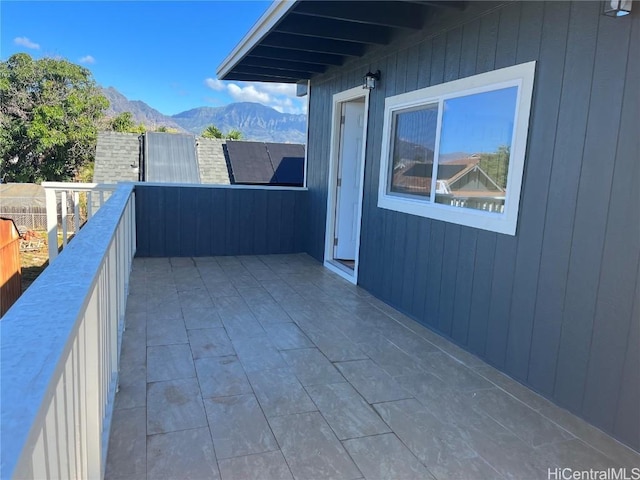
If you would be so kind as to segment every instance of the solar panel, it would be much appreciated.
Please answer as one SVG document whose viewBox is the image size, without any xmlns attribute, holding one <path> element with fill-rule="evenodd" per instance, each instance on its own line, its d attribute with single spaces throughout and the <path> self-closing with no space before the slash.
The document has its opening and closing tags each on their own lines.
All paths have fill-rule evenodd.
<svg viewBox="0 0 640 480">
<path fill-rule="evenodd" d="M 176 183 L 200 183 L 200 177 L 196 154 L 195 135 L 152 132 L 147 132 L 145 136 L 145 180 L 149 182 Z"/>
</svg>

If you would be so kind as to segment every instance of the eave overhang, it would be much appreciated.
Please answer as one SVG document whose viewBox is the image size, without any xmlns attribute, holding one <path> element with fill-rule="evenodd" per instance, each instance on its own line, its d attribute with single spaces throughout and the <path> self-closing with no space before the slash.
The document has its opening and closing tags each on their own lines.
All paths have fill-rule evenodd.
<svg viewBox="0 0 640 480">
<path fill-rule="evenodd" d="M 274 2 L 217 69 L 217 77 L 222 80 L 257 81 L 295 83 L 306 80 L 323 73 L 330 67 L 342 65 L 348 58 L 363 56 L 372 46 L 388 44 L 400 31 L 408 32 L 421 29 L 429 15 L 436 9 L 464 9 L 464 1 L 426 1 L 290 0 L 279 0 Z"/>
</svg>

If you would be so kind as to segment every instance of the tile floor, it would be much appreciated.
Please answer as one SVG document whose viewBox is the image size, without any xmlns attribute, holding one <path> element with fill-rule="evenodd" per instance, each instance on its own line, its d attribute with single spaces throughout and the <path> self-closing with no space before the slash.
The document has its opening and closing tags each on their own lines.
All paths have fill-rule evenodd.
<svg viewBox="0 0 640 480">
<path fill-rule="evenodd" d="M 123 339 L 119 392 L 116 399 L 106 470 L 107 479 L 161 478 L 242 480 L 253 479 L 547 479 L 549 468 L 568 467 L 582 470 L 639 466 L 640 456 L 474 357 L 331 273 L 305 254 L 249 257 L 136 259 L 131 277 L 126 330 Z"/>
</svg>

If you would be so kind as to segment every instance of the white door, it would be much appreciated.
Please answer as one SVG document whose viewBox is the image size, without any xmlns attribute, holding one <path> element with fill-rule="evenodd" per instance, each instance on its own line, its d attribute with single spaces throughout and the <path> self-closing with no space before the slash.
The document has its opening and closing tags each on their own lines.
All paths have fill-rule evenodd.
<svg viewBox="0 0 640 480">
<path fill-rule="evenodd" d="M 356 100 L 342 103 L 342 115 L 340 133 L 340 144 L 338 164 L 337 195 L 335 227 L 334 258 L 340 260 L 355 261 L 357 244 L 359 196 L 361 195 L 360 181 L 363 143 L 364 143 L 364 128 L 365 104 L 364 99 Z"/>
</svg>

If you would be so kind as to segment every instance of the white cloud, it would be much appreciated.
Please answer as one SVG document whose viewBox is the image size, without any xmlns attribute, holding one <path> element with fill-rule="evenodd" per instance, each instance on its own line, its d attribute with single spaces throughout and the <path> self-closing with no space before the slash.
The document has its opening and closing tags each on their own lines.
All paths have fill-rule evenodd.
<svg viewBox="0 0 640 480">
<path fill-rule="evenodd" d="M 79 60 L 80 63 L 87 64 L 92 64 L 96 63 L 96 61 L 94 57 L 90 55 L 88 55 L 81 57 Z"/>
<path fill-rule="evenodd" d="M 270 105 L 273 101 L 268 93 L 259 91 L 255 86 L 251 85 L 242 87 L 234 83 L 227 84 L 227 91 L 236 101 L 243 102 L 255 102 Z"/>
<path fill-rule="evenodd" d="M 224 92 L 231 96 L 236 102 L 256 102 L 269 106 L 282 113 L 306 113 L 306 99 L 296 97 L 296 88 L 295 84 L 264 83 L 258 82 L 227 82 L 211 78 L 207 78 L 204 83 L 210 88 L 216 91 Z"/>
<path fill-rule="evenodd" d="M 205 84 L 210 88 L 216 91 L 222 91 L 226 89 L 225 83 L 217 79 L 212 78 L 208 78 L 206 79 L 205 80 Z"/>
<path fill-rule="evenodd" d="M 14 44 L 22 46 L 26 48 L 33 49 L 40 49 L 40 45 L 36 43 L 31 41 L 29 38 L 25 37 L 16 37 L 14 40 Z"/>
</svg>

